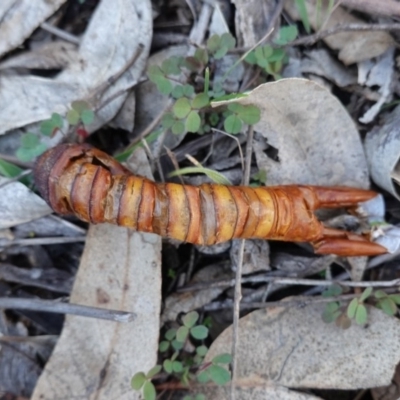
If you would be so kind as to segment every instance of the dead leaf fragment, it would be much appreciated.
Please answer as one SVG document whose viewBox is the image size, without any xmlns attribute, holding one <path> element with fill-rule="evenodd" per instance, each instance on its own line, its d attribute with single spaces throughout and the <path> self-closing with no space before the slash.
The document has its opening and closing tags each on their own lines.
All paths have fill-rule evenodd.
<svg viewBox="0 0 400 400">
<path fill-rule="evenodd" d="M 390 47 L 394 44 L 393 38 L 387 33 L 379 31 L 364 31 L 360 32 L 355 31 L 351 32 L 341 32 L 327 37 L 323 39 L 329 47 L 335 50 L 339 50 L 338 58 L 346 65 L 373 58 L 382 54 Z M 325 31 L 338 25 L 344 25 L 365 23 L 364 21 L 357 18 L 348 13 L 343 7 L 335 7 L 331 10 L 321 10 L 321 6 L 317 6 L 317 0 L 307 0 L 306 3 L 307 12 L 311 26 L 317 31 L 320 29 L 322 24 Z M 284 8 L 294 20 L 300 20 L 300 16 L 293 0 L 286 0 Z"/>
<path fill-rule="evenodd" d="M 109 88 L 105 92 L 101 98 L 104 101 L 118 92 L 123 92 L 139 80 L 145 65 L 151 41 L 152 31 L 151 5 L 148 0 L 138 2 L 133 0 L 102 0 L 98 5 L 82 38 L 79 49 L 77 62 L 69 64 L 67 68 L 53 79 L 40 78 L 33 76 L 2 76 L 0 80 L 0 103 L 7 106 L 0 108 L 1 133 L 46 119 L 54 112 L 65 114 L 72 101 L 89 97 L 93 91 L 127 66 L 142 45 L 143 49 L 132 66 Z M 88 131 L 93 131 L 106 123 L 116 115 L 124 101 L 127 93 L 119 96 L 97 112 L 94 122 L 88 127 Z"/>
<path fill-rule="evenodd" d="M 366 153 L 372 178 L 375 183 L 390 193 L 395 197 L 400 200 L 400 140 L 400 106 L 397 106 L 391 114 L 387 116 L 383 126 L 375 128 L 369 132 L 366 137 L 365 144 Z"/>
<path fill-rule="evenodd" d="M 19 182 L 13 182 L 0 188 L 0 229 L 4 229 L 39 218 L 52 213 L 52 211 L 45 201 L 27 188 L 26 186 Z M 0 185 L 7 182 L 7 178 L 0 177 Z M 29 203 L 29 207 L 25 206 Z"/>
<path fill-rule="evenodd" d="M 261 85 L 245 97 L 235 100 L 231 100 L 245 105 L 252 104 L 258 107 L 261 112 L 261 119 L 254 127 L 256 133 L 254 147 L 258 168 L 267 172 L 267 185 L 288 184 L 307 184 L 331 186 L 341 185 L 365 188 L 369 186 L 368 170 L 360 138 L 354 123 L 344 107 L 330 92 L 321 86 L 311 81 L 303 79 L 291 78 Z M 278 152 L 279 162 L 271 158 L 264 152 L 268 146 L 273 146 Z M 216 102 L 211 105 L 226 104 L 230 102 Z"/>
<path fill-rule="evenodd" d="M 37 0 L 33 1 L 27 0 L 2 0 L 0 4 L 0 56 L 22 44 L 26 38 L 28 38 L 35 29 L 58 9 L 67 0 Z"/>
<path fill-rule="evenodd" d="M 300 388 L 347 389 L 367 388 L 389 384 L 400 356 L 400 321 L 387 315 L 375 308 L 368 308 L 368 327 L 362 327 L 353 323 L 349 329 L 342 330 L 333 324 L 325 324 L 321 317 L 325 304 L 310 304 L 302 308 L 290 307 L 277 307 L 272 309 L 255 311 L 240 320 L 239 325 L 237 386 L 242 387 L 254 386 L 253 382 L 261 382 L 265 385 L 275 385 Z M 206 357 L 207 362 L 218 354 L 230 352 L 232 340 L 232 327 L 228 327 L 213 343 Z"/>
</svg>

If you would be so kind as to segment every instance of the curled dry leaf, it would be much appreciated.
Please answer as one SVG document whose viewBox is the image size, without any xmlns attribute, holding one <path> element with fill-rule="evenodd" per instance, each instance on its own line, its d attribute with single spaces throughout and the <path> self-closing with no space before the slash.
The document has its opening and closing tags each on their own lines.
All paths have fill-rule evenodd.
<svg viewBox="0 0 400 400">
<path fill-rule="evenodd" d="M 268 29 L 272 28 L 271 23 L 271 18 L 274 14 L 274 11 L 277 6 L 275 1 L 268 0 L 261 2 L 257 0 L 233 0 L 232 3 L 234 3 L 236 8 L 235 21 L 236 32 L 239 38 L 238 41 L 241 46 L 249 47 L 253 46 L 267 34 Z M 279 24 L 279 18 L 276 19 L 276 24 Z M 275 26 L 276 29 L 279 26 Z"/>
<path fill-rule="evenodd" d="M 161 282 L 161 241 L 156 235 L 135 233 L 125 228 L 105 224 L 90 227 L 85 248 L 70 299 L 72 303 L 132 312 L 137 316 L 132 323 L 123 323 L 71 316 L 67 316 L 61 336 L 32 396 L 33 400 L 51 400 L 59 398 L 138 399 L 139 395 L 132 392 L 130 385 L 131 376 L 140 371 L 147 371 L 156 364 L 158 347 Z"/>
<path fill-rule="evenodd" d="M 355 31 L 351 32 L 342 32 L 323 38 L 327 45 L 334 50 L 339 50 L 339 59 L 346 65 L 373 58 L 382 54 L 394 43 L 393 39 L 388 33 L 380 31 L 364 31 L 360 32 Z M 321 13 L 321 5 L 317 5 L 317 0 L 306 0 L 305 4 L 310 23 L 314 30 L 318 31 L 323 23 L 323 29 L 329 29 L 339 25 L 359 24 L 365 22 L 349 14 L 343 7 L 333 7 L 331 11 L 324 9 Z M 301 20 L 294 1 L 285 1 L 285 9 L 294 20 Z"/>
<path fill-rule="evenodd" d="M 303 388 L 340 389 L 355 389 L 389 385 L 400 356 L 400 322 L 375 308 L 368 308 L 368 328 L 353 324 L 348 330 L 343 330 L 332 324 L 326 324 L 321 319 L 325 304 L 310 304 L 304 307 L 278 307 L 254 311 L 239 321 L 237 387 L 253 387 L 255 383 L 263 385 Z M 212 344 L 205 361 L 209 361 L 218 354 L 230 352 L 232 340 L 232 327 L 228 327 Z M 217 395 L 215 398 L 226 398 Z"/>
<path fill-rule="evenodd" d="M 397 106 L 386 118 L 383 126 L 375 128 L 366 135 L 365 146 L 369 167 L 373 181 L 378 185 L 390 193 L 400 201 L 400 106 Z"/>
<path fill-rule="evenodd" d="M 34 76 L 3 76 L 1 80 L 0 93 L 0 103 L 8 106 L 0 108 L 0 120 L 4 121 L 0 127 L 0 133 L 46 119 L 54 112 L 64 114 L 72 101 L 89 97 L 102 84 L 125 68 L 142 45 L 145 47 L 135 62 L 102 96 L 102 100 L 106 100 L 114 94 L 132 86 L 140 77 L 144 68 L 152 37 L 152 26 L 151 5 L 149 1 L 119 0 L 102 0 L 98 5 L 82 38 L 77 62 L 71 64 L 53 79 L 38 78 Z M 90 126 L 90 131 L 95 130 L 114 117 L 127 95 L 121 95 L 97 113 L 94 121 Z"/>
<path fill-rule="evenodd" d="M 60 41 L 55 41 L 47 43 L 36 49 L 19 54 L 6 60 L 0 64 L 0 70 L 15 68 L 44 69 L 62 69 L 68 65 L 77 62 L 78 54 L 77 46 L 68 42 Z"/>
<path fill-rule="evenodd" d="M 19 182 L 13 182 L 0 188 L 0 229 L 8 228 L 23 223 L 28 222 L 46 215 L 47 215 L 53 212 L 43 199 L 29 190 L 26 186 Z M 0 185 L 7 182 L 7 178 L 0 177 Z M 29 203 L 29 207 L 25 206 Z"/>
<path fill-rule="evenodd" d="M 55 0 L 51 1 L 43 0 L 28 1 L 12 0 L 2 0 L 0 3 L 0 57 L 7 52 L 15 48 L 24 42 L 38 26 L 59 9 L 59 7 L 67 0 Z"/>
<path fill-rule="evenodd" d="M 291 78 L 261 85 L 249 93 L 246 97 L 229 101 L 255 105 L 261 110 L 261 119 L 255 126 L 256 137 L 254 147 L 257 163 L 260 170 L 265 170 L 267 174 L 267 184 L 272 185 L 296 183 L 332 186 L 341 185 L 365 188 L 369 187 L 369 181 L 367 165 L 360 138 L 354 123 L 341 103 L 328 91 L 319 85 L 309 80 Z M 266 141 L 278 151 L 279 162 L 269 158 L 265 151 L 267 146 Z M 217 102 L 212 105 L 217 105 L 229 102 Z"/>
</svg>

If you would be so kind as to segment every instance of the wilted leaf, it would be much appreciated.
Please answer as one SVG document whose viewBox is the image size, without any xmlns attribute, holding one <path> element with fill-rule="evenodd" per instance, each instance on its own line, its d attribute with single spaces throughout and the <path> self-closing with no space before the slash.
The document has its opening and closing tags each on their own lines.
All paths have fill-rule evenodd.
<svg viewBox="0 0 400 400">
<path fill-rule="evenodd" d="M 247 97 L 235 101 L 245 105 L 251 104 L 257 106 L 261 112 L 260 121 L 254 126 L 255 132 L 261 134 L 255 136 L 254 148 L 259 169 L 267 171 L 268 184 L 309 184 L 330 186 L 341 185 L 367 188 L 369 184 L 368 171 L 360 138 L 353 121 L 338 99 L 318 84 L 304 79 L 283 79 L 277 82 L 263 84 L 249 93 Z M 267 146 L 266 141 L 278 151 L 279 162 L 270 158 L 264 151 Z M 212 102 L 216 106 L 227 102 Z"/>
</svg>

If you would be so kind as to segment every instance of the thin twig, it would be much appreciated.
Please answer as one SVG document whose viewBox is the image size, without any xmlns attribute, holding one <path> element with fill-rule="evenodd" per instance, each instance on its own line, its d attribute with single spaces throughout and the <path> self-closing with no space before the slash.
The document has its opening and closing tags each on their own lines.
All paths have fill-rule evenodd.
<svg viewBox="0 0 400 400">
<path fill-rule="evenodd" d="M 92 318 L 104 319 L 119 322 L 132 322 L 136 316 L 134 313 L 100 308 L 68 303 L 38 299 L 28 299 L 5 297 L 0 297 L 0 309 L 17 309 L 46 312 L 77 315 Z"/>
<path fill-rule="evenodd" d="M 18 181 L 25 176 L 29 175 L 33 172 L 31 171 L 33 170 L 29 169 L 22 172 L 16 176 L 12 178 L 10 178 L 6 181 L 0 184 L 0 189 L 4 187 L 11 183 Z"/>
<path fill-rule="evenodd" d="M 86 236 L 76 236 L 74 237 L 51 237 L 20 239 L 10 240 L 4 239 L 0 239 L 0 248 L 19 245 L 20 246 L 28 246 L 49 245 L 69 243 L 82 242 L 86 241 Z"/>
<path fill-rule="evenodd" d="M 245 239 L 242 239 L 240 243 L 237 265 L 235 280 L 234 305 L 233 316 L 233 329 L 232 336 L 233 334 L 232 345 L 232 377 L 230 389 L 230 399 L 235 400 L 235 388 L 237 369 L 237 351 L 239 336 L 240 303 L 242 298 L 241 285 L 242 287 L 242 272 L 244 252 L 245 243 Z M 246 146 L 245 164 L 245 168 L 242 183 L 247 186 L 249 184 L 250 176 L 251 162 L 254 131 L 251 125 L 248 130 L 248 134 Z"/>
<path fill-rule="evenodd" d="M 80 39 L 77 37 L 71 34 L 52 25 L 46 22 L 42 22 L 40 26 L 44 30 L 64 40 L 72 43 L 78 45 L 80 44 Z"/>
<path fill-rule="evenodd" d="M 400 23 L 390 23 L 386 24 L 340 24 L 333 27 L 329 29 L 312 34 L 298 39 L 291 42 L 286 45 L 286 47 L 291 46 L 304 45 L 308 46 L 314 44 L 318 41 L 329 36 L 342 32 L 357 31 L 385 31 L 400 30 Z"/>
<path fill-rule="evenodd" d="M 288 285 L 311 286 L 330 286 L 334 284 L 349 287 L 358 287 L 362 288 L 371 287 L 393 287 L 400 286 L 400 278 L 388 281 L 353 281 L 331 280 L 319 280 L 295 278 L 276 277 L 266 276 L 253 276 L 251 277 L 243 277 L 241 280 L 243 284 L 248 283 L 272 283 L 275 285 Z M 212 288 L 231 287 L 235 285 L 235 279 L 226 279 L 224 280 L 198 283 L 190 285 L 177 289 L 177 292 L 184 292 L 209 289 Z"/>
</svg>

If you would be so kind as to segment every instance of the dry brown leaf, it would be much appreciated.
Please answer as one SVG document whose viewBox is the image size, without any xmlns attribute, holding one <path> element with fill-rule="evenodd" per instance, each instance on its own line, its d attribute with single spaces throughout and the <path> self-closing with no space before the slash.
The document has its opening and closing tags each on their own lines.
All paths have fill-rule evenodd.
<svg viewBox="0 0 400 400">
<path fill-rule="evenodd" d="M 145 47 L 135 62 L 122 77 L 105 92 L 101 99 L 108 99 L 114 94 L 132 86 L 140 77 L 144 69 L 152 37 L 152 18 L 150 1 L 118 0 L 102 0 L 97 7 L 83 36 L 79 50 L 78 61 L 69 65 L 63 72 L 53 79 L 48 79 L 31 76 L 2 76 L 0 80 L 0 103 L 8 106 L 0 108 L 0 118 L 3 122 L 0 126 L 0 133 L 46 119 L 54 112 L 65 114 L 72 101 L 82 99 L 88 96 L 100 85 L 104 84 L 108 79 L 124 69 L 142 44 Z M 95 120 L 88 128 L 89 132 L 95 130 L 113 118 L 119 110 L 127 94 L 118 97 L 97 113 Z"/>
<path fill-rule="evenodd" d="M 380 1 L 372 0 L 342 0 L 341 4 L 355 10 L 358 10 L 364 13 L 375 14 L 386 16 L 391 18 L 400 17 L 400 3 L 395 0 L 378 0 Z"/>
<path fill-rule="evenodd" d="M 0 188 L 0 229 L 4 229 L 10 227 L 36 219 L 52 213 L 52 211 L 45 201 L 27 188 L 26 186 L 19 182 L 13 182 Z M 0 185 L 5 183 L 9 180 L 0 176 Z M 26 207 L 28 203 L 30 207 Z"/>
<path fill-rule="evenodd" d="M 392 37 L 388 33 L 380 31 L 354 31 L 352 32 L 341 32 L 327 37 L 323 39 L 329 47 L 335 50 L 339 50 L 338 58 L 346 65 L 373 58 L 383 54 L 389 47 L 393 46 L 394 42 Z M 353 16 L 341 7 L 335 7 L 330 11 L 326 9 L 322 11 L 316 0 L 307 0 L 306 3 L 307 12 L 310 23 L 314 30 L 319 30 L 323 23 L 323 29 L 330 29 L 337 25 L 343 25 L 364 23 L 365 22 Z M 294 1 L 285 1 L 285 9 L 294 20 L 301 20 Z"/>
<path fill-rule="evenodd" d="M 387 116 L 383 126 L 377 127 L 368 133 L 365 142 L 365 147 L 372 178 L 376 184 L 392 194 L 395 197 L 400 200 L 400 121 L 400 106 L 397 106 L 393 112 Z"/>
<path fill-rule="evenodd" d="M 78 54 L 77 46 L 73 44 L 63 41 L 55 41 L 47 43 L 42 46 L 31 51 L 24 52 L 13 57 L 9 58 L 0 64 L 0 70 L 12 68 L 46 69 L 61 69 L 72 63 L 77 62 Z"/>
<path fill-rule="evenodd" d="M 266 0 L 261 2 L 258 0 L 232 0 L 232 2 L 236 8 L 235 19 L 236 33 L 238 37 L 238 41 L 240 46 L 250 47 L 253 46 L 266 35 L 271 27 L 271 19 L 277 6 L 275 1 L 271 0 Z M 279 18 L 277 18 L 277 24 L 279 24 Z"/>
<path fill-rule="evenodd" d="M 341 103 L 328 91 L 314 82 L 302 79 L 291 78 L 264 84 L 255 89 L 245 97 L 229 101 L 255 105 L 261 110 L 261 119 L 255 126 L 256 138 L 254 146 L 258 167 L 267 172 L 267 185 L 286 184 L 308 184 L 332 186 L 337 185 L 344 185 L 365 188 L 369 186 L 368 170 L 360 138 L 354 123 Z M 264 151 L 266 147 L 266 141 L 278 150 L 279 162 L 272 160 Z M 229 102 L 219 102 L 212 105 L 224 104 Z"/>
<path fill-rule="evenodd" d="M 58 9 L 67 0 L 37 0 L 33 1 L 29 0 L 2 0 L 0 3 L 0 56 L 22 44 L 26 38 L 28 38 L 35 29 Z"/>
<path fill-rule="evenodd" d="M 67 316 L 60 339 L 38 383 L 32 398 L 34 400 L 71 398 L 110 399 L 139 399 L 139 394 L 131 390 L 130 383 L 131 376 L 140 371 L 146 372 L 156 364 L 160 323 L 161 269 L 161 240 L 157 235 L 137 233 L 124 228 L 105 224 L 90 227 L 85 248 L 70 300 L 72 303 L 132 312 L 137 315 L 132 323 L 121 323 L 74 316 Z M 143 174 L 143 169 L 138 172 Z"/>
<path fill-rule="evenodd" d="M 332 324 L 324 324 L 321 317 L 325 304 L 310 304 L 304 307 L 279 307 L 255 311 L 240 320 L 237 360 L 238 374 L 237 386 L 241 388 L 253 387 L 258 383 L 264 385 L 302 388 L 343 389 L 355 389 L 389 385 L 400 356 L 400 321 L 373 307 L 368 307 L 368 326 L 363 327 L 353 323 L 349 329 L 343 330 Z M 228 327 L 213 343 L 204 361 L 209 361 L 218 354 L 231 352 L 232 327 Z"/>
</svg>

